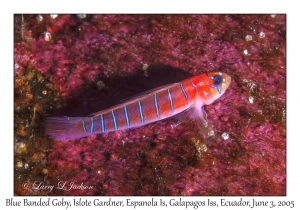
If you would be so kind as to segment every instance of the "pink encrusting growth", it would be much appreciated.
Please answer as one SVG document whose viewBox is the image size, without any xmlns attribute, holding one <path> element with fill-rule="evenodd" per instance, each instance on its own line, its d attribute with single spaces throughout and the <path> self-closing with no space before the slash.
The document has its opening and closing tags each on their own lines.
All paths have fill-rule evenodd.
<svg viewBox="0 0 300 210">
<path fill-rule="evenodd" d="M 76 196 L 80 195 L 99 196 L 149 195 L 200 196 L 243 195 L 286 196 L 286 14 L 269 15 L 189 15 L 96 15 L 88 14 L 85 19 L 74 15 L 59 15 L 54 18 L 47 14 L 37 15 L 25 15 L 15 15 L 14 46 L 14 75 L 15 79 L 14 112 L 14 140 L 15 144 L 14 165 L 14 195 L 30 196 L 35 195 Z M 222 97 L 207 106 L 197 100 L 194 110 L 184 111 L 172 117 L 132 129 L 120 130 L 91 136 L 91 113 L 108 110 L 123 99 L 169 84 L 177 83 L 187 78 L 214 71 L 220 71 L 231 76 L 231 84 Z M 83 117 L 86 131 L 90 136 L 68 141 L 60 141 L 58 136 L 66 138 L 66 129 L 53 131 L 54 139 L 45 134 L 45 118 L 55 116 Z M 93 187 L 85 190 L 39 189 L 23 187 L 29 181 L 43 180 L 44 186 L 56 186 L 62 181 L 69 183 L 73 182 Z M 122 108 L 119 117 L 114 110 L 116 122 L 127 127 Z M 131 114 L 141 123 L 137 101 Z M 207 127 L 199 125 L 198 120 L 206 113 Z M 114 129 L 112 114 L 103 114 L 105 120 L 110 119 L 110 128 Z M 101 130 L 99 115 L 94 120 L 94 129 Z M 65 124 L 65 118 L 56 118 L 55 123 Z M 185 95 L 177 89 L 185 105 Z M 153 102 L 150 100 L 151 117 L 154 109 Z M 82 125 L 75 121 L 74 126 L 83 129 Z M 170 103 L 166 103 L 167 111 L 170 112 Z M 164 97 L 168 100 L 168 92 L 164 91 Z M 141 99 L 142 112 L 146 108 Z M 174 91 L 170 89 L 172 97 Z M 180 117 L 187 117 L 190 121 Z M 144 122 L 150 119 L 145 117 Z"/>
<path fill-rule="evenodd" d="M 183 81 L 161 87 L 129 101 L 116 106 L 109 109 L 98 112 L 87 117 L 50 117 L 46 119 L 46 133 L 58 140 L 69 140 L 96 134 L 138 127 L 173 116 L 189 109 L 194 109 L 197 111 L 197 115 L 205 122 L 202 113 L 202 105 L 208 105 L 223 95 L 230 84 L 231 78 L 226 74 L 219 72 L 212 72 L 192 77 Z"/>
</svg>

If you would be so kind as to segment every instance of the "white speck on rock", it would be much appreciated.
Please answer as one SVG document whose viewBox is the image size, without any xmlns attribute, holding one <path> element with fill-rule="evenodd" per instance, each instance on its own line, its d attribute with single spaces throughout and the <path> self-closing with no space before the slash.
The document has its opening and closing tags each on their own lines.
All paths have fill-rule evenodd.
<svg viewBox="0 0 300 210">
<path fill-rule="evenodd" d="M 222 138 L 225 140 L 229 139 L 229 134 L 225 132 L 222 134 Z"/>
<path fill-rule="evenodd" d="M 211 129 L 208 133 L 208 137 L 213 136 L 214 135 L 214 131 L 212 130 Z"/>
<path fill-rule="evenodd" d="M 56 14 L 50 14 L 50 17 L 53 19 L 57 18 L 59 16 Z"/>
<path fill-rule="evenodd" d="M 51 39 L 51 33 L 50 32 L 46 32 L 44 38 L 45 41 L 50 41 Z"/>
<path fill-rule="evenodd" d="M 81 19 L 85 19 L 86 18 L 86 14 L 77 14 L 77 17 Z"/>
<path fill-rule="evenodd" d="M 40 22 L 43 21 L 43 16 L 41 15 L 37 15 L 36 19 L 38 19 L 36 20 Z"/>
<path fill-rule="evenodd" d="M 259 34 L 259 38 L 265 38 L 265 33 L 264 32 L 260 32 Z"/>
<path fill-rule="evenodd" d="M 245 40 L 247 41 L 251 41 L 252 39 L 252 35 L 246 35 Z"/>
<path fill-rule="evenodd" d="M 249 101 L 251 104 L 254 103 L 254 97 L 253 96 L 249 96 Z"/>
</svg>

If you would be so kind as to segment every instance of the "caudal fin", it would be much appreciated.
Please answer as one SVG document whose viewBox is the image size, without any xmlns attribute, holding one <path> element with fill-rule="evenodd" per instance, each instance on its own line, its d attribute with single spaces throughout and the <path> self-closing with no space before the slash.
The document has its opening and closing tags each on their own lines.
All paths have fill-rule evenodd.
<svg viewBox="0 0 300 210">
<path fill-rule="evenodd" d="M 77 117 L 47 117 L 45 123 L 45 128 L 46 134 L 50 135 L 53 138 L 57 140 L 68 140 L 75 139 L 83 137 L 90 135 L 89 133 L 85 132 L 82 128 L 82 123 L 84 119 L 85 118 Z"/>
</svg>

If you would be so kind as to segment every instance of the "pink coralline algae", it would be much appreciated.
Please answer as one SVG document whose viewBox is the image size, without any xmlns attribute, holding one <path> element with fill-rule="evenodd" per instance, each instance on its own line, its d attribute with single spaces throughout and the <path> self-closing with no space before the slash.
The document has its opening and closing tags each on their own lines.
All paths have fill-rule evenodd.
<svg viewBox="0 0 300 210">
<path fill-rule="evenodd" d="M 14 71 L 15 81 L 15 195 L 241 195 L 286 195 L 286 15 L 88 15 L 84 16 L 70 15 L 15 15 Z M 223 96 L 212 104 L 204 107 L 209 125 L 206 129 L 199 123 L 180 116 L 133 129 L 108 133 L 69 141 L 59 141 L 49 138 L 44 132 L 44 121 L 46 116 L 85 116 L 117 104 L 124 99 L 159 86 L 179 81 L 190 76 L 213 71 L 220 71 L 232 76 L 231 85 Z M 50 190 L 45 186 L 57 186 L 61 187 Z"/>
</svg>

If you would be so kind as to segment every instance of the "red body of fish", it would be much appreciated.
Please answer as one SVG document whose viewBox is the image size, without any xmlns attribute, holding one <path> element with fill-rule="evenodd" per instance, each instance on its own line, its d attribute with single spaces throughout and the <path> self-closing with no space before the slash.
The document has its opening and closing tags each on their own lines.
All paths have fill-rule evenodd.
<svg viewBox="0 0 300 210">
<path fill-rule="evenodd" d="M 194 113 L 197 115 L 204 121 L 202 110 L 202 106 L 210 104 L 224 94 L 224 93 L 230 84 L 231 80 L 230 76 L 224 73 L 218 72 L 211 72 L 191 77 L 180 82 L 160 87 L 143 95 L 106 110 L 95 113 L 87 117 L 48 117 L 45 123 L 46 133 L 57 140 L 67 140 L 79 138 L 95 134 L 104 133 L 119 130 L 133 128 L 141 126 L 170 117 L 189 109 L 194 108 L 196 112 Z"/>
</svg>

